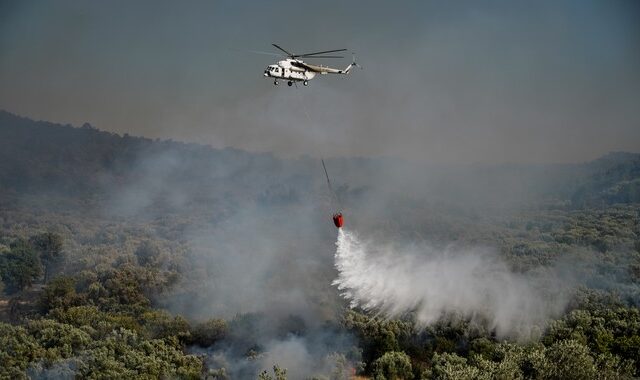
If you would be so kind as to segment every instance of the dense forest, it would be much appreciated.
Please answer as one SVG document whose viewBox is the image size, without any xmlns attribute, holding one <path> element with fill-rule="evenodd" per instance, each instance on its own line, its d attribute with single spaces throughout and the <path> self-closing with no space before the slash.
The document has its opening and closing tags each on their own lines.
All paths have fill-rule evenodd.
<svg viewBox="0 0 640 380">
<path fill-rule="evenodd" d="M 336 205 L 327 189 L 321 163 L 312 157 L 285 159 L 272 155 L 109 133 L 86 124 L 81 127 L 29 120 L 0 110 L 0 378 L 78 378 L 345 379 L 357 377 L 379 379 L 612 379 L 640 377 L 640 154 L 615 152 L 590 162 L 574 164 L 437 166 L 388 158 L 333 158 L 326 161 L 341 203 Z M 436 324 L 418 325 L 411 311 L 390 319 L 374 310 L 350 306 L 332 283 L 337 276 L 334 260 L 336 233 L 329 216 L 342 205 L 348 228 L 376 238 L 415 244 L 479 246 L 495 250 L 514 273 L 529 274 L 560 267 L 572 280 L 571 294 L 561 312 L 533 329 L 536 333 L 524 338 L 502 336 L 490 325 L 454 315 L 444 315 Z"/>
</svg>

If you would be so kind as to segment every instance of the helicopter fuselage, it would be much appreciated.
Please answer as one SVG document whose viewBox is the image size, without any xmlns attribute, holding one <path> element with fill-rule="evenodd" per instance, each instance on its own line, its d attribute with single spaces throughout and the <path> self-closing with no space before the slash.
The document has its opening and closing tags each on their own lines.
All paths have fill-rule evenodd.
<svg viewBox="0 0 640 380">
<path fill-rule="evenodd" d="M 316 73 L 307 69 L 301 61 L 290 59 L 280 61 L 276 64 L 269 65 L 264 72 L 264 76 L 268 77 L 290 81 L 300 81 L 305 82 L 314 78 Z"/>
</svg>

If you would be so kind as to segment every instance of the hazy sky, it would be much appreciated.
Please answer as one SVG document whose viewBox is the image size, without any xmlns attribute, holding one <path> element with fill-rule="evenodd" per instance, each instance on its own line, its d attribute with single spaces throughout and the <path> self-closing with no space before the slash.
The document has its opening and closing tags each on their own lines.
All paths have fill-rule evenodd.
<svg viewBox="0 0 640 380">
<path fill-rule="evenodd" d="M 0 108 L 32 118 L 79 125 L 86 121 L 101 129 L 144 136 L 208 143 L 216 147 L 231 146 L 256 151 L 272 151 L 282 155 L 389 155 L 445 163 L 506 162 L 574 162 L 592 159 L 612 150 L 640 151 L 640 2 L 632 0 L 521 1 L 361 1 L 327 0 L 320 2 L 280 1 L 0 1 Z M 305 88 L 276 87 L 261 74 L 276 57 L 248 53 L 242 50 L 270 50 L 273 42 L 297 52 L 347 48 L 355 52 L 363 68 L 346 77 L 328 76 L 315 79 Z M 344 67 L 349 58 L 330 63 Z"/>
</svg>

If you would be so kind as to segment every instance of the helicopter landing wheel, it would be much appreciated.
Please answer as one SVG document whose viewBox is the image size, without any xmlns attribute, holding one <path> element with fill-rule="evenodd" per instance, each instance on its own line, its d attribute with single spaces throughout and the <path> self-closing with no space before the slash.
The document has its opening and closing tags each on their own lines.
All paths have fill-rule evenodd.
<svg viewBox="0 0 640 380">
<path fill-rule="evenodd" d="M 303 85 L 306 86 L 308 86 L 308 81 L 304 80 L 306 81 L 303 81 Z"/>
<path fill-rule="evenodd" d="M 293 84 L 293 82 L 291 81 L 289 81 L 287 82 L 288 86 L 292 86 Z"/>
<path fill-rule="evenodd" d="M 276 79 L 274 82 L 274 86 L 275 84 L 277 86 L 279 83 Z"/>
</svg>

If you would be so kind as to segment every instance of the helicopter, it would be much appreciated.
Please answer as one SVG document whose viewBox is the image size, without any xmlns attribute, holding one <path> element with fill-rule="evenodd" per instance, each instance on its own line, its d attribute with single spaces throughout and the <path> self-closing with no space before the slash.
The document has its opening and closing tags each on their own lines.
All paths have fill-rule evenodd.
<svg viewBox="0 0 640 380">
<path fill-rule="evenodd" d="M 284 49 L 276 44 L 271 44 L 286 54 L 287 58 L 279 61 L 278 63 L 267 66 L 264 72 L 264 76 L 270 78 L 274 78 L 274 85 L 279 85 L 279 79 L 287 81 L 288 86 L 292 86 L 295 82 L 302 82 L 304 86 L 308 86 L 308 81 L 312 79 L 318 74 L 324 75 L 327 74 L 348 74 L 353 66 L 361 68 L 355 61 L 355 55 L 353 55 L 352 63 L 343 69 L 334 68 L 321 65 L 310 64 L 303 61 L 299 58 L 343 58 L 345 57 L 323 54 L 346 51 L 348 49 L 338 49 L 302 54 L 294 54 Z"/>
</svg>

